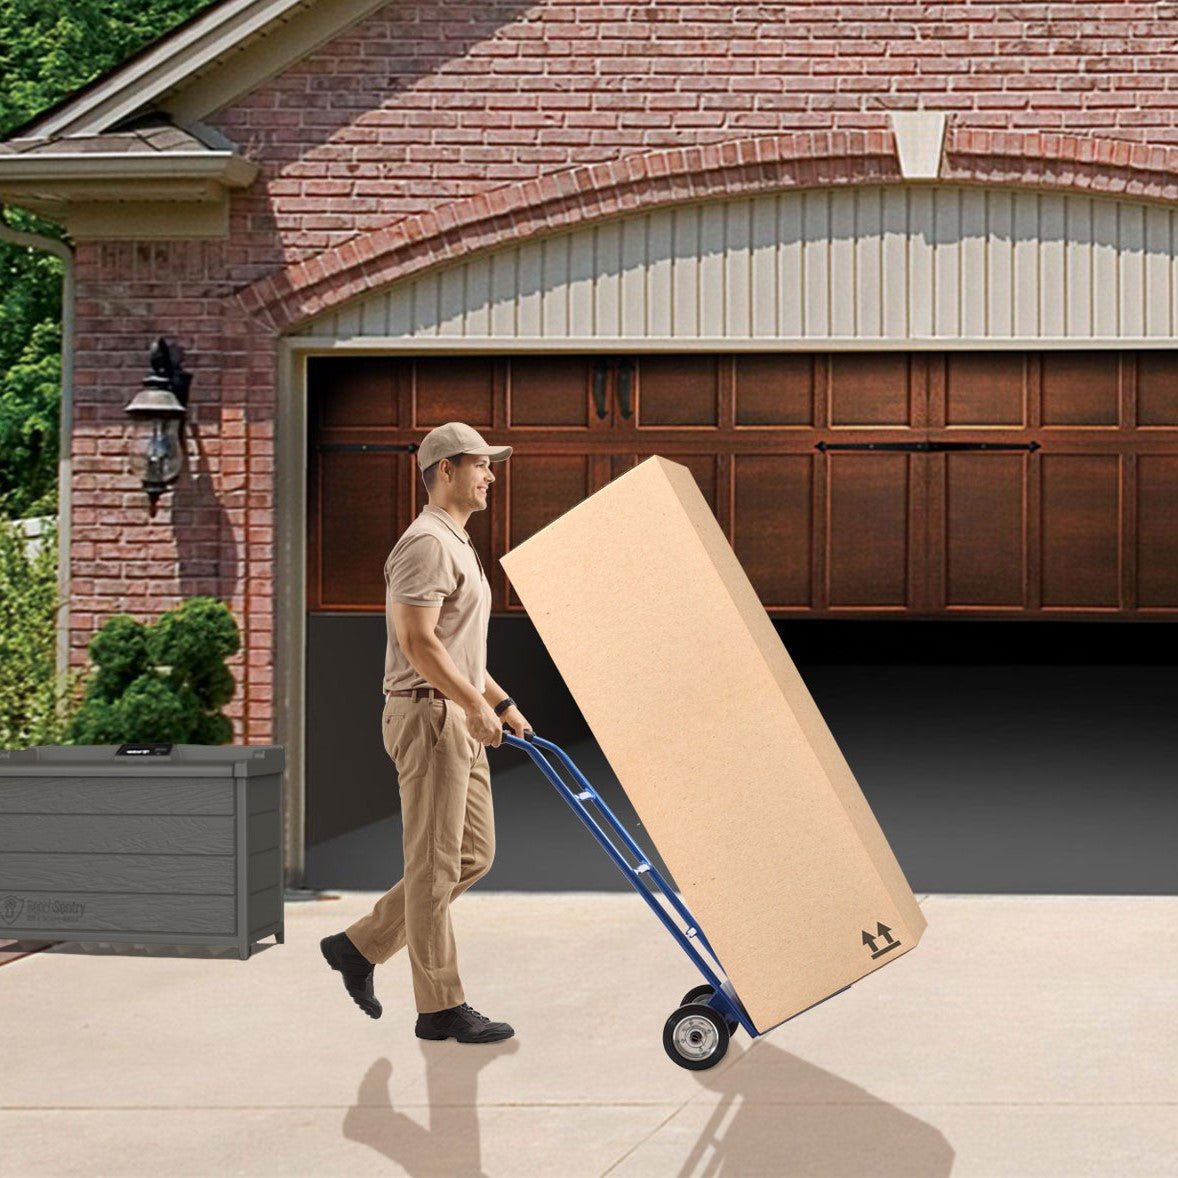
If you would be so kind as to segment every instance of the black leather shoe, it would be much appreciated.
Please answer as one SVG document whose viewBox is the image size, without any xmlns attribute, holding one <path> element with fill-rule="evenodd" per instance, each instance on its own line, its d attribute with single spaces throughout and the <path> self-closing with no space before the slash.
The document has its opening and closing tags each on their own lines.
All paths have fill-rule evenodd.
<svg viewBox="0 0 1178 1178">
<path fill-rule="evenodd" d="M 346 990 L 359 1007 L 373 1019 L 381 1017 L 383 1007 L 374 994 L 373 979 L 374 964 L 368 961 L 352 943 L 345 932 L 321 939 L 320 945 L 323 956 L 332 968 L 341 972 Z"/>
<path fill-rule="evenodd" d="M 508 1039 L 514 1035 L 514 1030 L 509 1024 L 502 1022 L 493 1022 L 464 1003 L 458 1006 L 431 1013 L 419 1013 L 414 1034 L 420 1039 L 443 1040 L 451 1037 L 462 1043 L 491 1043 Z"/>
</svg>

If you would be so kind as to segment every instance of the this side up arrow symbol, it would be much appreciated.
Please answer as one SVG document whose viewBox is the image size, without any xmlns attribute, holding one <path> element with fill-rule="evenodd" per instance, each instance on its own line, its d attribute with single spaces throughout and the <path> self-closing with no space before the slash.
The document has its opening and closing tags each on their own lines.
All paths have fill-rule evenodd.
<svg viewBox="0 0 1178 1178">
<path fill-rule="evenodd" d="M 877 930 L 874 937 L 864 930 L 862 934 L 862 943 L 871 949 L 872 959 L 876 959 L 901 944 L 891 936 L 891 928 L 877 921 Z M 879 937 L 883 937 L 887 942 L 883 949 L 877 949 L 875 939 Z"/>
</svg>

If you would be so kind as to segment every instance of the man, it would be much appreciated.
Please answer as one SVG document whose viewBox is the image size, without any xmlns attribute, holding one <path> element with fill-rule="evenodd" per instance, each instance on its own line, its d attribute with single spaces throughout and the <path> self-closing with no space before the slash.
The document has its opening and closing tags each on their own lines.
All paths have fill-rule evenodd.
<svg viewBox="0 0 1178 1178">
<path fill-rule="evenodd" d="M 387 641 L 383 687 L 386 697 L 382 721 L 385 748 L 397 767 L 402 805 L 405 875 L 367 914 L 342 932 L 321 940 L 321 950 L 355 1002 L 374 1019 L 383 1012 L 373 990 L 373 970 L 407 944 L 418 1016 L 415 1032 L 419 1038 L 481 1043 L 497 1042 L 515 1034 L 509 1024 L 491 1021 L 467 1005 L 459 976 L 449 904 L 491 868 L 495 844 L 487 744 L 499 747 L 505 722 L 517 736 L 531 727 L 507 694 L 485 670 L 491 590 L 465 526 L 471 514 L 486 509 L 489 489 L 496 479 L 490 467 L 509 458 L 512 447 L 490 447 L 471 426 L 452 421 L 431 431 L 418 447 L 417 458 L 429 501 L 397 542 L 385 564 Z"/>
</svg>

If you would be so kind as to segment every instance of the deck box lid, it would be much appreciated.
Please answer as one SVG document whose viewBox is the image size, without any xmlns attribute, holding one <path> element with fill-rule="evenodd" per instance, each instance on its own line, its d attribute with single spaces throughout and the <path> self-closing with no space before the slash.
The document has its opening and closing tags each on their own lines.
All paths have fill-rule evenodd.
<svg viewBox="0 0 1178 1178">
<path fill-rule="evenodd" d="M 258 746 L 171 744 L 144 742 L 130 745 L 83 745 L 37 746 L 22 750 L 0 750 L 0 777 L 60 776 L 131 777 L 239 777 L 268 775 L 282 772 L 284 767 L 284 746 Z"/>
<path fill-rule="evenodd" d="M 926 922 L 875 816 L 688 467 L 656 455 L 633 468 L 502 556 L 503 567 L 608 761 L 757 1028 L 764 1031 L 903 955 L 918 942 Z"/>
</svg>

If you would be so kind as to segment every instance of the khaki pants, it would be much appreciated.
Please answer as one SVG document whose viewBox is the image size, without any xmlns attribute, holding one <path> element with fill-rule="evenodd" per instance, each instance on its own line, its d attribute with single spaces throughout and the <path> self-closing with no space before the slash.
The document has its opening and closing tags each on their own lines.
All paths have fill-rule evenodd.
<svg viewBox="0 0 1178 1178">
<path fill-rule="evenodd" d="M 380 965 L 407 944 L 418 1013 L 429 1013 L 459 1005 L 465 1001 L 448 905 L 488 871 L 494 858 L 495 841 L 489 767 L 485 747 L 468 733 L 464 708 L 449 699 L 388 696 L 382 717 L 384 745 L 398 771 L 403 823 L 404 877 L 376 903 L 372 911 L 344 931 L 367 960 Z"/>
</svg>

